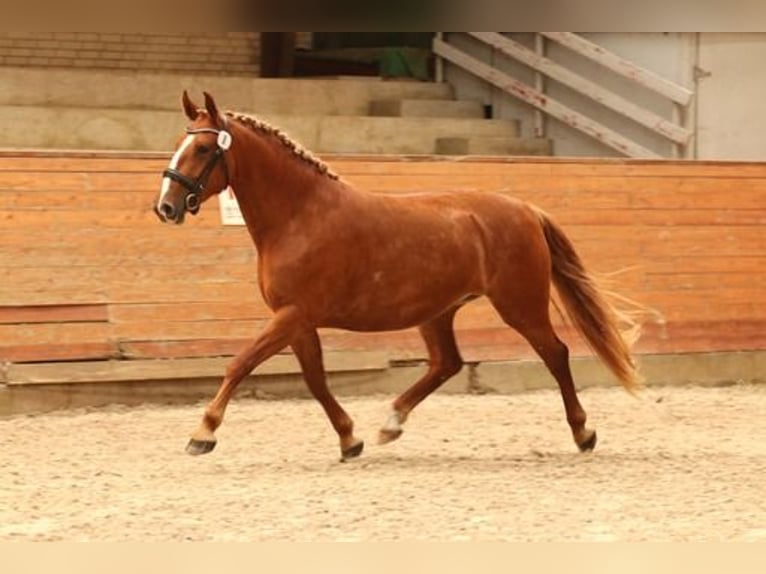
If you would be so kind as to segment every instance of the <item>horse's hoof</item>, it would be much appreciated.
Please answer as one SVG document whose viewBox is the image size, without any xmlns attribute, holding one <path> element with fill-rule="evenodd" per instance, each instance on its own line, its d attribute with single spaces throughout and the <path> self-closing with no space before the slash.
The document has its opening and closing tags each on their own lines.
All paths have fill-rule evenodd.
<svg viewBox="0 0 766 574">
<path fill-rule="evenodd" d="M 360 456 L 363 450 L 364 446 L 364 442 L 361 440 L 355 444 L 347 449 L 342 450 L 342 455 L 341 462 L 346 462 L 346 461 Z"/>
<path fill-rule="evenodd" d="M 190 440 L 186 447 L 186 452 L 191 455 L 199 455 L 206 454 L 210 452 L 214 449 L 216 445 L 216 441 L 190 439 Z"/>
<path fill-rule="evenodd" d="M 578 444 L 578 449 L 579 447 L 580 452 L 588 452 L 593 451 L 596 445 L 597 441 L 597 435 L 595 431 L 591 431 L 591 435 L 582 442 Z"/>
<path fill-rule="evenodd" d="M 396 440 L 402 435 L 403 431 L 402 429 L 398 429 L 394 430 L 390 429 L 383 429 L 379 431 L 378 440 L 379 445 L 387 444 Z"/>
</svg>

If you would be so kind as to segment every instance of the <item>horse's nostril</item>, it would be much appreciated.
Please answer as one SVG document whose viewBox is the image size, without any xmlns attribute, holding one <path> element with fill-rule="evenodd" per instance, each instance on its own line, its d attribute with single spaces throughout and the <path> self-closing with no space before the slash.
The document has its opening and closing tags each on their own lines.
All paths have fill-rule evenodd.
<svg viewBox="0 0 766 574">
<path fill-rule="evenodd" d="M 160 206 L 160 211 L 165 218 L 169 219 L 173 219 L 175 215 L 175 210 L 172 204 L 167 202 L 163 202 Z"/>
</svg>

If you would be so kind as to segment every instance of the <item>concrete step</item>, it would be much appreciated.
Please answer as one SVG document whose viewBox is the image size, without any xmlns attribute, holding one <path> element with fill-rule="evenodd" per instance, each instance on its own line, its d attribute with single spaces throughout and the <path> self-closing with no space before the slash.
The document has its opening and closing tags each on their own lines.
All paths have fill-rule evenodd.
<svg viewBox="0 0 766 574">
<path fill-rule="evenodd" d="M 515 120 L 494 120 L 459 118 L 382 118 L 370 117 L 364 118 L 342 117 L 323 117 L 321 124 L 317 151 L 335 152 L 386 154 L 436 154 L 436 142 L 439 138 L 485 136 L 517 136 L 519 129 L 519 122 Z"/>
<path fill-rule="evenodd" d="M 180 111 L 182 90 L 188 89 L 195 102 L 202 104 L 202 90 L 209 91 L 222 108 L 251 113 L 310 115 L 368 115 L 370 102 L 374 99 L 453 99 L 452 89 L 449 84 L 375 79 L 270 79 L 242 77 L 136 73 L 108 71 L 64 70 L 3 67 L 0 84 L 0 105 L 168 110 Z"/>
<path fill-rule="evenodd" d="M 436 139 L 436 153 L 447 155 L 513 155 L 536 156 L 549 156 L 553 154 L 553 147 L 552 140 L 541 138 L 497 137 L 448 137 Z"/>
<path fill-rule="evenodd" d="M 484 119 L 484 109 L 481 103 L 477 101 L 461 100 L 427 99 L 378 99 L 372 101 L 370 105 L 370 115 L 386 117 L 456 117 Z"/>
<path fill-rule="evenodd" d="M 3 134 L 2 148 L 83 149 L 169 151 L 173 150 L 187 122 L 181 111 L 132 110 L 105 108 L 60 108 L 36 106 L 0 106 L 0 130 Z M 440 138 L 505 137 L 518 135 L 518 122 L 514 120 L 483 120 L 460 118 L 396 118 L 318 115 L 286 115 L 269 113 L 258 116 L 282 129 L 309 149 L 318 152 L 414 154 L 434 154 L 436 140 Z"/>
</svg>

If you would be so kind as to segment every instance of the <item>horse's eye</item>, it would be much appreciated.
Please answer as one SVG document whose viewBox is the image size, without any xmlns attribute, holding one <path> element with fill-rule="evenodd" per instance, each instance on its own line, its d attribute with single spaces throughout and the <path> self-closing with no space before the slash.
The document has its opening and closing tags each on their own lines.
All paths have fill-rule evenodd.
<svg viewBox="0 0 766 574">
<path fill-rule="evenodd" d="M 210 151 L 210 147 L 206 145 L 200 145 L 196 147 L 196 152 L 197 154 L 202 155 L 206 154 Z"/>
</svg>

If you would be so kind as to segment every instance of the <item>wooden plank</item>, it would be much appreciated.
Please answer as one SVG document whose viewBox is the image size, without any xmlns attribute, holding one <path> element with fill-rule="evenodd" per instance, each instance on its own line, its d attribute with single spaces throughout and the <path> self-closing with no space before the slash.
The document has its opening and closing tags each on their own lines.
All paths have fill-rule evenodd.
<svg viewBox="0 0 766 574">
<path fill-rule="evenodd" d="M 649 178 L 645 180 L 592 177 L 578 179 L 544 176 L 537 176 L 519 179 L 508 176 L 461 176 L 433 175 L 418 177 L 390 175 L 381 177 L 363 176 L 351 182 L 362 188 L 393 194 L 433 191 L 441 192 L 451 190 L 499 193 L 535 202 L 547 202 L 555 207 L 556 213 L 569 207 L 585 204 L 597 207 L 614 207 L 629 209 L 637 207 L 742 210 L 766 213 L 766 180 L 744 180 L 730 179 L 693 181 L 683 178 Z M 128 193 L 123 197 L 99 194 L 89 195 L 88 205 L 78 205 L 83 199 L 73 192 L 0 192 L 0 212 L 18 211 L 24 216 L 32 210 L 52 218 L 61 218 L 75 212 L 92 212 L 99 215 L 106 211 L 120 211 L 134 202 L 134 197 Z M 220 228 L 217 205 L 211 205 L 202 218 L 189 220 L 188 229 L 176 230 L 163 229 L 155 218 L 148 217 L 146 231 L 155 237 L 173 237 L 177 234 L 198 233 L 200 229 L 213 230 Z M 233 235 L 244 238 L 248 237 L 243 228 L 227 228 Z M 0 241 L 10 230 L 0 230 Z"/>
<path fill-rule="evenodd" d="M 132 189 L 119 194 L 111 193 L 100 190 L 94 190 L 86 192 L 51 190 L 47 189 L 30 191 L 8 190 L 0 189 L 0 209 L 16 209 L 21 210 L 44 209 L 64 211 L 80 210 L 84 211 L 93 210 L 124 210 L 126 206 L 151 205 L 156 197 L 156 193 Z"/>
<path fill-rule="evenodd" d="M 622 226 L 609 224 L 600 226 L 568 224 L 560 219 L 568 236 L 572 239 L 576 247 L 589 244 L 596 245 L 600 242 L 604 248 L 609 247 L 602 244 L 610 238 L 619 238 L 626 239 L 624 245 L 614 246 L 618 249 L 625 248 L 626 257 L 636 254 L 663 254 L 669 249 L 685 256 L 721 257 L 730 255 L 739 256 L 754 256 L 763 255 L 764 241 L 764 231 L 756 226 L 728 226 L 721 230 L 715 226 L 636 226 L 627 230 Z"/>
<path fill-rule="evenodd" d="M 536 164 L 518 166 L 503 163 L 491 164 L 453 162 L 459 165 L 460 169 L 451 164 L 428 165 L 427 169 L 391 169 L 390 164 L 379 162 L 364 170 L 358 169 L 343 175 L 345 179 L 364 187 L 371 187 L 375 180 L 382 178 L 387 181 L 414 185 L 421 181 L 448 181 L 457 177 L 461 185 L 470 185 L 474 178 L 485 186 L 487 177 L 491 181 L 504 180 L 509 182 L 534 180 L 558 182 L 560 187 L 567 187 L 586 178 L 601 178 L 615 182 L 623 181 L 637 189 L 668 179 L 686 183 L 690 187 L 697 185 L 718 185 L 720 179 L 728 179 L 731 189 L 743 184 L 750 189 L 759 190 L 758 183 L 766 179 L 766 169 L 747 177 L 734 166 L 712 172 L 691 166 L 671 172 L 658 169 L 640 169 L 636 166 L 598 169 L 588 168 L 585 173 L 576 173 L 568 165 Z M 70 174 L 64 179 L 58 174 L 50 174 L 50 180 L 43 179 L 40 175 L 12 173 L 0 178 L 0 191 L 4 194 L 16 192 L 16 197 L 38 193 L 59 192 L 49 197 L 48 207 L 87 209 L 91 201 L 108 201 L 110 205 L 120 205 L 119 200 L 124 198 L 123 209 L 150 208 L 159 188 L 159 179 L 143 182 L 126 174 L 101 182 L 93 182 L 93 175 Z M 88 201 L 83 201 L 81 193 L 87 193 Z M 206 207 L 214 206 L 212 211 L 217 211 L 214 201 Z M 410 164 L 411 168 L 422 164 Z"/>
<path fill-rule="evenodd" d="M 110 300 L 105 291 L 97 287 L 92 287 L 84 292 L 82 288 L 74 287 L 67 287 L 53 290 L 45 289 L 34 291 L 23 290 L 17 287 L 9 290 L 5 285 L 0 284 L 0 305 L 9 306 L 40 305 L 75 304 L 86 304 L 105 303 Z"/>
<path fill-rule="evenodd" d="M 190 290 L 189 286 L 201 283 L 236 283 L 240 282 L 256 284 L 256 267 L 251 264 L 229 266 L 220 264 L 214 265 L 207 263 L 197 267 L 186 265 L 147 265 L 143 262 L 129 262 L 109 268 L 95 265 L 91 266 L 64 266 L 18 267 L 6 278 L 9 283 L 25 284 L 32 288 L 36 285 L 46 287 L 68 285 L 86 285 L 92 282 L 98 282 L 105 286 L 128 284 L 135 288 L 136 284 L 142 284 L 143 289 L 153 287 L 152 283 L 173 284 L 179 291 Z"/>
<path fill-rule="evenodd" d="M 205 338 L 181 340 L 135 341 L 129 340 L 120 342 L 121 357 L 132 360 L 141 359 L 167 359 L 205 357 L 216 357 L 233 356 L 242 351 L 245 347 L 253 342 L 253 337 L 247 338 L 217 338 L 213 339 Z"/>
<path fill-rule="evenodd" d="M 549 97 L 540 93 L 523 83 L 440 40 L 434 40 L 434 49 L 436 54 L 480 77 L 513 96 L 538 109 L 542 110 L 565 124 L 586 134 L 607 146 L 631 157 L 648 158 L 659 158 L 660 155 L 626 138 L 618 133 Z"/>
<path fill-rule="evenodd" d="M 148 380 L 152 381 L 220 377 L 225 370 L 225 361 L 221 359 L 180 359 L 171 361 L 107 361 L 88 363 L 55 363 L 40 365 L 11 366 L 8 373 L 8 384 L 12 386 L 33 385 L 99 383 Z M 275 358 L 272 366 L 279 372 L 295 372 L 296 368 L 291 357 L 280 356 Z"/>
<path fill-rule="evenodd" d="M 679 265 L 676 273 L 654 273 L 652 268 L 648 270 L 642 276 L 630 278 L 624 277 L 620 280 L 620 284 L 632 290 L 662 290 L 678 296 L 678 291 L 701 290 L 715 289 L 722 290 L 736 289 L 755 294 L 761 289 L 753 283 L 753 273 L 723 273 L 719 272 L 713 273 L 688 273 Z"/>
<path fill-rule="evenodd" d="M 37 305 L 15 306 L 0 306 L 0 324 L 28 323 L 81 322 L 102 322 L 108 320 L 107 306 L 103 304 L 78 305 Z"/>
<path fill-rule="evenodd" d="M 6 345 L 11 346 L 49 344 L 65 345 L 77 343 L 99 343 L 108 342 L 110 338 L 110 326 L 105 321 L 96 323 L 35 323 L 6 325 L 8 324 L 0 324 L 0 348 Z"/>
<path fill-rule="evenodd" d="M 416 176 L 436 174 L 461 174 L 468 170 L 479 175 L 490 173 L 511 173 L 518 176 L 535 175 L 556 175 L 574 178 L 593 176 L 634 177 L 697 177 L 702 178 L 731 177 L 763 179 L 766 169 L 766 162 L 745 162 L 723 161 L 708 162 L 697 160 L 642 160 L 626 158 L 590 158 L 586 159 L 553 157 L 537 158 L 533 157 L 495 156 L 434 157 L 424 156 L 405 158 L 398 156 L 377 156 L 373 159 L 365 159 L 358 157 L 351 159 L 334 159 L 333 167 L 345 177 L 352 175 L 383 175 L 394 173 Z"/>
<path fill-rule="evenodd" d="M 111 342 L 83 342 L 77 343 L 59 344 L 55 343 L 39 344 L 22 344 L 0 345 L 0 362 L 23 363 L 56 361 L 103 360 L 118 357 L 117 347 Z"/>
<path fill-rule="evenodd" d="M 546 188 L 551 182 L 531 182 L 526 185 L 494 187 L 505 182 L 488 182 L 482 189 L 479 180 L 461 191 L 496 193 L 524 200 L 547 209 L 554 217 L 587 218 L 591 213 L 606 221 L 621 222 L 634 217 L 637 224 L 766 224 L 766 192 L 723 182 L 720 190 L 712 190 L 710 185 L 701 185 L 699 190 L 689 189 L 689 185 L 680 182 L 665 189 L 633 189 L 623 184 L 593 181 L 581 188 L 573 186 L 557 189 Z M 130 218 L 119 214 L 104 219 L 103 225 L 119 220 L 119 225 L 83 233 L 66 230 L 80 227 L 82 216 L 68 210 L 57 211 L 43 208 L 33 213 L 13 205 L 2 205 L 4 195 L 0 193 L 0 213 L 17 213 L 17 218 L 0 232 L 0 249 L 7 245 L 23 245 L 29 252 L 49 245 L 63 249 L 71 242 L 98 245 L 103 241 L 128 248 L 133 252 L 138 252 L 132 246 L 133 235 L 124 233 L 124 228 L 132 225 Z M 175 243 L 177 235 L 197 239 L 205 229 L 206 247 L 211 250 L 222 244 L 251 245 L 250 238 L 244 228 L 229 228 L 227 234 L 220 229 L 220 223 L 209 219 L 203 222 L 191 221 L 187 229 L 175 231 L 161 228 L 157 222 L 151 220 L 140 226 L 142 244 L 153 250 L 157 244 Z M 433 186 L 424 181 L 414 185 L 429 185 L 426 190 L 443 191 L 450 187 L 440 179 Z M 28 225 L 41 229 L 34 243 L 30 243 L 24 227 Z M 102 217 L 99 202 L 86 209 L 91 220 Z M 402 188 L 380 192 L 424 191 Z"/>
<path fill-rule="evenodd" d="M 554 157 L 536 158 L 467 156 L 463 158 L 450 158 L 428 155 L 408 156 L 404 155 L 322 154 L 321 158 L 330 163 L 343 175 L 369 173 L 378 175 L 389 173 L 393 170 L 399 173 L 417 175 L 435 173 L 464 173 L 466 169 L 478 174 L 487 171 L 508 170 L 518 175 L 543 173 L 564 175 L 571 177 L 593 174 L 638 177 L 643 175 L 697 177 L 717 177 L 721 174 L 732 177 L 753 178 L 763 178 L 766 171 L 766 162 L 715 160 L 654 160 L 619 158 L 564 158 Z M 39 158 L 32 152 L 20 152 L 9 155 L 0 150 L 0 181 L 6 171 L 28 171 L 35 175 L 50 171 L 90 172 L 95 171 L 122 172 L 141 172 L 152 178 L 166 167 L 169 158 L 164 155 L 162 161 L 146 162 L 141 152 L 125 152 L 120 164 L 115 164 L 105 170 L 95 167 L 77 156 L 77 152 L 51 152 L 51 158 Z M 61 161 L 69 165 L 66 169 L 47 169 L 45 161 Z M 109 152 L 96 152 L 90 155 L 96 161 L 112 161 L 101 157 L 109 156 Z M 155 185 L 146 185 L 146 192 L 156 193 Z M 55 184 L 59 176 L 55 175 L 49 180 Z"/>
<path fill-rule="evenodd" d="M 466 32 L 470 35 L 482 41 L 510 57 L 517 60 L 598 103 L 626 117 L 656 133 L 679 144 L 686 144 L 692 136 L 692 132 L 660 116 L 605 88 L 600 84 L 591 81 L 548 58 L 497 32 Z"/>
<path fill-rule="evenodd" d="M 76 150 L 42 149 L 21 150 L 13 149 L 4 149 L 0 151 L 0 157 L 7 158 L 22 158 L 26 157 L 43 159 L 56 158 L 72 158 L 76 159 L 83 158 L 158 158 L 162 157 L 169 158 L 172 154 L 169 152 L 145 151 L 103 150 Z"/>
<path fill-rule="evenodd" d="M 579 35 L 569 32 L 538 32 L 547 38 L 554 41 L 626 78 L 630 79 L 651 90 L 682 105 L 688 105 L 693 95 L 693 91 L 668 80 L 649 70 L 636 65 L 596 44 L 591 42 Z"/>
<path fill-rule="evenodd" d="M 16 229 L 0 232 L 0 249 L 22 258 L 8 265 L 25 266 L 26 262 L 23 257 L 30 254 L 44 254 L 48 252 L 64 256 L 67 248 L 89 257 L 93 257 L 92 264 L 110 261 L 115 265 L 131 261 L 151 265 L 173 264 L 178 265 L 197 261 L 201 264 L 229 262 L 246 263 L 255 261 L 255 250 L 245 230 L 237 229 L 242 234 L 205 234 L 203 229 L 191 230 L 187 233 L 167 237 L 152 235 L 150 229 L 145 233 L 132 233 L 115 230 L 94 229 L 92 234 L 67 234 L 64 225 L 55 230 L 35 229 L 36 241 L 24 240 L 23 224 Z M 187 245 L 191 243 L 198 243 L 206 247 L 198 249 L 180 249 L 178 245 Z M 75 254 L 59 267 L 79 258 Z M 61 242 L 56 243 L 55 234 L 58 232 Z M 55 231 L 51 235 L 46 231 Z"/>
<path fill-rule="evenodd" d="M 144 380 L 151 381 L 222 377 L 229 360 L 220 358 L 191 358 L 187 359 L 164 360 L 104 361 L 92 363 L 56 363 L 41 365 L 11 365 L 8 374 L 8 385 L 15 386 L 26 385 L 84 383 L 101 383 Z M 328 353 L 324 356 L 327 372 L 344 372 L 379 371 L 388 368 L 388 362 L 384 353 L 376 352 L 362 352 L 358 353 Z M 291 354 L 281 354 L 273 357 L 257 368 L 255 375 L 276 375 L 301 373 L 297 360 Z"/>
<path fill-rule="evenodd" d="M 189 289 L 187 284 L 184 289 L 174 285 L 159 285 L 154 289 L 145 292 L 127 284 L 116 285 L 109 288 L 109 298 L 111 303 L 168 303 L 185 304 L 191 302 L 248 302 L 253 301 L 261 295 L 255 281 L 251 282 L 232 282 L 224 284 L 206 283 L 195 285 L 195 289 Z"/>
<path fill-rule="evenodd" d="M 242 300 L 244 295 L 258 295 L 256 272 L 252 265 L 226 266 L 190 270 L 188 274 L 184 274 L 182 268 L 164 269 L 156 265 L 150 268 L 137 264 L 108 269 L 97 267 L 78 267 L 59 273 L 56 268 L 42 267 L 19 268 L 9 279 L 11 283 L 44 289 L 50 288 L 45 282 L 51 274 L 55 274 L 54 284 L 86 287 L 92 281 L 103 282 L 101 286 L 135 289 L 135 282 L 140 282 L 144 288 L 158 289 L 187 300 L 200 284 L 211 283 L 227 291 L 232 302 Z M 635 270 L 635 280 L 643 281 L 652 274 L 675 276 L 679 281 L 701 279 L 696 275 L 715 276 L 725 273 L 730 281 L 745 282 L 747 277 L 751 278 L 750 285 L 757 286 L 752 281 L 753 274 L 758 272 L 763 262 L 756 252 L 748 256 L 744 253 L 731 260 L 718 258 L 703 251 L 699 257 L 689 257 L 681 261 L 666 253 L 667 245 L 663 240 L 656 247 L 659 258 L 638 262 L 626 258 L 627 245 L 613 245 L 608 249 L 598 247 L 598 242 L 613 236 L 606 234 L 596 235 L 586 242 L 581 236 L 576 248 L 591 249 L 592 243 L 598 250 L 596 257 L 587 257 L 586 264 L 600 267 L 606 265 Z M 117 305 L 111 316 L 112 320 L 127 321 L 133 318 L 148 318 L 157 312 L 162 317 L 172 317 L 172 304 L 150 301 L 152 295 L 142 292 L 143 304 Z M 245 302 L 238 306 L 206 303 L 185 306 L 184 316 L 188 318 L 220 312 L 228 317 L 244 317 L 269 311 L 264 305 Z M 102 307 L 85 306 L 81 312 L 71 305 L 62 305 L 62 313 L 70 313 L 73 321 L 80 314 L 82 320 L 100 320 L 103 314 Z M 703 247 L 710 246 L 727 236 L 720 234 L 706 243 L 699 243 Z M 0 322 L 4 322 L 5 312 L 13 315 L 15 306 L 9 306 L 9 311 L 0 310 Z M 39 312 L 41 317 L 46 317 L 48 306 L 41 306 Z M 621 238 L 635 235 L 629 229 Z M 189 283 L 195 283 L 195 289 L 189 289 Z M 617 277 L 618 282 L 624 280 L 625 275 Z M 640 244 L 634 244 L 634 250 L 640 249 Z M 241 291 L 242 286 L 247 289 L 247 293 Z M 729 283 L 718 283 L 723 286 Z"/>
<path fill-rule="evenodd" d="M 717 321 L 766 320 L 766 313 L 761 306 L 754 304 L 752 300 L 758 296 L 752 291 L 749 297 L 742 297 L 727 301 L 710 295 L 714 291 L 701 289 L 709 295 L 694 296 L 686 301 L 677 293 L 661 292 L 645 293 L 622 289 L 620 294 L 645 305 L 648 309 L 646 314 L 640 318 L 643 323 L 650 324 L 658 320 L 657 313 L 667 321 L 697 320 L 703 317 L 709 321 Z M 456 330 L 460 331 L 481 328 L 495 328 L 504 329 L 505 325 L 493 308 L 486 304 L 474 303 L 465 307 L 459 312 L 455 321 Z M 561 325 L 561 319 L 555 311 L 551 310 L 551 319 L 555 326 Z M 626 305 L 617 305 L 623 309 Z M 729 308 L 723 309 L 723 304 Z"/>
<path fill-rule="evenodd" d="M 726 274 L 730 273 L 754 275 L 763 271 L 763 257 L 758 255 L 752 256 L 735 256 L 724 258 L 692 258 L 679 261 L 677 257 L 667 256 L 662 258 L 657 258 L 648 263 L 638 264 L 637 269 L 644 269 L 654 274 L 662 274 L 673 275 L 677 273 L 690 274 Z"/>
<path fill-rule="evenodd" d="M 738 322 L 717 321 L 671 323 L 661 328 L 651 324 L 644 325 L 644 333 L 636 348 L 639 353 L 653 352 L 706 351 L 716 350 L 761 349 L 765 347 L 766 320 L 743 320 Z M 390 360 L 428 359 L 425 347 L 417 332 L 413 330 L 391 333 L 358 333 L 328 330 L 323 330 L 321 337 L 326 352 L 384 352 Z M 456 331 L 461 352 L 466 360 L 505 360 L 524 357 L 535 358 L 534 350 L 514 330 L 504 327 L 467 328 Z M 126 342 L 121 345 L 123 356 L 134 358 L 169 358 L 223 356 L 233 356 L 250 344 L 253 339 L 199 339 L 186 341 Z M 569 327 L 558 326 L 557 330 L 570 348 L 573 356 L 590 356 L 592 352 L 577 334 Z"/>
<path fill-rule="evenodd" d="M 155 321 L 120 323 L 111 324 L 110 333 L 111 337 L 120 341 L 133 340 L 149 341 L 154 340 L 178 340 L 222 337 L 227 338 L 254 338 L 262 329 L 267 322 L 264 320 L 215 320 L 177 322 L 169 321 Z"/>
<path fill-rule="evenodd" d="M 764 197 L 764 179 L 756 178 L 743 179 L 735 178 L 706 178 L 662 177 L 631 178 L 623 176 L 594 176 L 575 178 L 558 175 L 540 175 L 516 176 L 512 173 L 476 174 L 466 171 L 448 177 L 442 174 L 429 174 L 415 177 L 393 173 L 386 176 L 360 175 L 348 179 L 349 183 L 361 189 L 373 192 L 402 194 L 420 192 L 470 191 L 497 192 L 518 195 L 527 192 L 582 191 L 617 193 L 635 193 L 648 192 L 669 194 L 675 191 L 695 192 L 698 201 L 722 201 L 721 197 L 708 199 L 707 194 L 746 193 L 752 195 L 753 205 L 757 205 L 757 197 Z"/>
<path fill-rule="evenodd" d="M 568 226 L 575 225 L 591 225 L 596 226 L 607 222 L 612 225 L 663 227 L 670 226 L 720 226 L 722 230 L 729 227 L 755 226 L 760 227 L 766 224 L 766 211 L 753 209 L 749 210 L 687 209 L 679 208 L 657 209 L 601 209 L 597 208 L 587 209 L 587 205 L 580 205 L 584 209 L 568 211 L 561 210 L 562 218 L 556 218 Z"/>
<path fill-rule="evenodd" d="M 109 313 L 110 321 L 114 323 L 122 323 L 156 321 L 166 321 L 179 322 L 213 320 L 229 321 L 263 319 L 271 316 L 272 312 L 259 297 L 253 297 L 249 300 L 241 301 L 203 302 L 193 302 L 180 305 L 176 302 L 170 303 L 135 304 L 114 304 L 109 306 Z"/>
<path fill-rule="evenodd" d="M 84 210 L 70 207 L 64 208 L 47 208 L 25 210 L 9 209 L 0 209 L 0 225 L 7 230 L 13 230 L 21 228 L 43 228 L 53 231 L 75 227 L 81 229 L 93 228 L 130 229 L 139 232 L 146 229 L 162 232 L 166 240 L 192 234 L 194 230 L 204 227 L 220 229 L 221 225 L 217 207 L 202 213 L 186 227 L 177 229 L 169 226 L 162 227 L 154 212 L 151 204 L 130 205 L 120 210 Z M 240 232 L 244 232 L 244 228 L 239 228 Z"/>
<path fill-rule="evenodd" d="M 110 242 L 106 242 L 101 251 L 84 246 L 82 250 L 76 251 L 74 247 L 57 246 L 49 249 L 39 246 L 35 249 L 24 249 L 22 254 L 18 249 L 0 245 L 0 259 L 6 259 L 6 274 L 10 282 L 15 269 L 29 267 L 45 267 L 51 269 L 51 273 L 55 273 L 56 268 L 64 266 L 80 267 L 101 266 L 116 268 L 122 265 L 144 265 L 148 267 L 158 267 L 165 263 L 190 268 L 196 263 L 207 265 L 213 264 L 242 267 L 256 273 L 251 246 L 213 248 L 206 252 L 201 252 L 196 258 L 193 251 L 182 253 L 136 253 L 108 251 L 104 252 Z M 178 280 L 184 278 L 184 269 L 179 269 Z M 226 255 L 222 256 L 224 250 Z"/>
<path fill-rule="evenodd" d="M 252 301 L 259 297 L 259 291 L 255 282 L 203 283 L 195 286 L 193 290 L 188 288 L 188 284 L 177 284 L 169 285 L 159 284 L 152 290 L 145 291 L 127 283 L 106 287 L 90 282 L 83 282 L 79 284 L 51 287 L 39 286 L 23 291 L 16 286 L 0 285 L 0 305 L 47 305 L 80 303 L 84 304 L 101 303 L 166 303 L 185 304 L 192 302 Z"/>
</svg>

